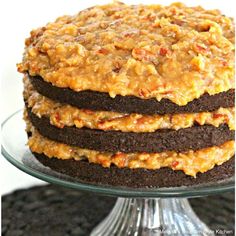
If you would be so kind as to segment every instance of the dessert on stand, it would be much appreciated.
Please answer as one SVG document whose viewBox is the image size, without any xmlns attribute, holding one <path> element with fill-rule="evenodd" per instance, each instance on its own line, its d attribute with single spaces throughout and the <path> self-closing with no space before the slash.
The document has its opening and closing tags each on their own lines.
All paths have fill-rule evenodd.
<svg viewBox="0 0 236 236">
<path fill-rule="evenodd" d="M 3 153 L 9 161 L 24 171 L 41 179 L 69 187 L 120 197 L 110 215 L 93 231 L 91 235 L 184 235 L 188 234 L 205 235 L 214 234 L 196 217 L 185 197 L 203 196 L 233 189 L 234 163 L 234 118 L 235 114 L 234 65 L 234 21 L 217 10 L 207 10 L 201 7 L 189 7 L 181 3 L 174 3 L 168 6 L 154 5 L 127 5 L 119 2 L 88 8 L 72 16 L 63 16 L 44 26 L 31 31 L 30 37 L 26 39 L 22 62 L 16 66 L 23 75 L 24 90 L 23 95 L 25 106 L 23 116 L 21 111 L 12 115 L 3 125 Z M 22 114 L 26 127 L 21 119 Z"/>
</svg>

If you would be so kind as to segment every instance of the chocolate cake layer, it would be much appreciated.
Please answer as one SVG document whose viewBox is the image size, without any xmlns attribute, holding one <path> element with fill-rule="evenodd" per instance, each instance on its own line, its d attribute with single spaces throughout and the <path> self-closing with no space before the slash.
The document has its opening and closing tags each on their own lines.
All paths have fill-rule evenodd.
<svg viewBox="0 0 236 236">
<path fill-rule="evenodd" d="M 49 167 L 54 170 L 59 172 L 76 178 L 80 181 L 85 183 L 128 187 L 139 188 L 168 187 L 174 187 L 194 185 L 205 183 L 214 182 L 228 178 L 234 176 L 235 163 L 233 158 L 221 165 L 217 166 L 210 170 L 205 173 L 199 173 L 196 178 L 191 177 L 186 175 L 181 171 L 174 171 L 167 168 L 163 168 L 156 170 L 137 169 L 119 168 L 112 166 L 109 168 L 103 168 L 102 166 L 85 161 L 65 160 L 61 160 L 54 158 L 49 158 L 42 154 L 33 153 L 40 162 L 44 165 Z"/>
<path fill-rule="evenodd" d="M 45 117 L 40 118 L 38 117 L 28 109 L 28 116 L 34 127 L 38 130 L 40 134 L 52 140 L 74 146 L 78 146 L 81 148 L 85 148 L 99 151 L 132 153 L 137 152 L 144 152 L 151 153 L 167 151 L 174 151 L 181 152 L 189 150 L 196 150 L 208 147 L 220 145 L 227 141 L 234 139 L 234 131 L 229 129 L 227 125 L 222 125 L 219 127 L 215 127 L 210 125 L 196 126 L 189 128 L 177 130 L 162 129 L 155 132 L 143 133 L 112 131 L 106 131 L 84 128 L 79 129 L 75 127 L 70 127 L 58 128 L 55 126 L 51 125 L 49 119 Z"/>
<path fill-rule="evenodd" d="M 189 113 L 194 113 L 206 111 L 212 111 L 216 110 L 221 107 L 227 108 L 234 106 L 235 96 L 235 91 L 232 89 L 226 92 L 224 92 L 211 96 L 207 94 L 202 95 L 199 99 L 195 99 L 191 102 L 184 106 L 179 106 L 167 99 L 162 99 L 160 102 L 155 99 L 143 99 L 133 96 L 122 96 L 118 95 L 114 98 L 111 98 L 108 93 L 104 93 L 92 91 L 86 91 L 76 92 L 70 89 L 66 88 L 61 88 L 54 86 L 50 83 L 44 81 L 40 76 L 29 77 L 34 87 L 38 92 L 47 97 L 54 100 L 62 103 L 66 103 L 79 108 L 94 110 L 107 111 L 113 111 L 125 113 L 153 114 L 159 114 L 161 115 L 166 114 Z"/>
</svg>

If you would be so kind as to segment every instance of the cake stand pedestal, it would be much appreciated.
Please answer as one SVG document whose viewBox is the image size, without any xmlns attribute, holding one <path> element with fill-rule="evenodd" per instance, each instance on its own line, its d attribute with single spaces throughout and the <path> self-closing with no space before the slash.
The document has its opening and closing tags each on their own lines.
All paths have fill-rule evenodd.
<svg viewBox="0 0 236 236">
<path fill-rule="evenodd" d="M 192 209 L 187 199 L 167 198 L 169 199 L 158 198 L 154 199 L 132 198 L 118 198 L 118 199 L 114 207 L 108 216 L 92 231 L 91 236 L 107 236 L 114 235 L 118 236 L 131 235 L 139 235 L 152 236 L 163 235 L 161 236 L 170 235 L 215 235 L 196 215 Z"/>
<path fill-rule="evenodd" d="M 53 184 L 61 185 L 65 187 L 77 189 L 81 191 L 87 191 L 105 195 L 119 197 L 114 207 L 108 216 L 92 231 L 91 236 L 124 236 L 128 235 L 137 236 L 157 236 L 175 235 L 186 236 L 214 235 L 214 232 L 209 229 L 196 215 L 189 204 L 187 198 L 192 197 L 198 197 L 230 191 L 234 189 L 234 179 L 231 178 L 221 181 L 186 187 L 162 188 L 136 188 L 112 186 L 99 184 L 85 183 L 78 179 L 55 171 L 46 166 L 42 165 L 31 153 L 25 144 L 27 143 L 27 137 L 24 131 L 25 125 L 22 119 L 22 110 L 10 116 L 2 125 L 2 153 L 5 158 L 19 169 L 33 176 Z"/>
</svg>

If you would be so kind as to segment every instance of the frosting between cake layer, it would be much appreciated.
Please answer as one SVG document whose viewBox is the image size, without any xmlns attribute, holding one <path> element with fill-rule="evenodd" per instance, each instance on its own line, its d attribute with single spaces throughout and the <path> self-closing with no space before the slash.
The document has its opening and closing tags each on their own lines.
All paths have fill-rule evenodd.
<svg viewBox="0 0 236 236">
<path fill-rule="evenodd" d="M 220 165 L 230 159 L 234 154 L 234 141 L 228 141 L 221 145 L 194 151 L 191 150 L 183 153 L 179 153 L 172 151 L 157 153 L 129 153 L 127 154 L 119 152 L 118 153 L 100 152 L 68 145 L 50 140 L 40 135 L 28 120 L 27 122 L 27 131 L 32 133 L 32 135 L 29 139 L 28 144 L 32 152 L 42 153 L 51 158 L 53 157 L 65 160 L 70 159 L 74 159 L 78 161 L 83 160 L 88 160 L 89 162 L 96 163 L 108 168 L 113 164 L 120 168 L 126 167 L 131 168 L 159 169 L 163 167 L 168 167 L 175 171 L 178 170 L 182 170 L 187 175 L 195 177 L 199 172 L 203 173 L 211 169 L 216 165 Z"/>
<path fill-rule="evenodd" d="M 103 111 L 96 111 L 80 109 L 69 105 L 59 103 L 43 96 L 34 90 L 26 75 L 24 78 L 24 97 L 28 105 L 31 109 L 31 111 L 39 117 L 45 116 L 49 118 L 51 124 L 61 128 L 65 126 L 75 126 L 78 128 L 86 127 L 91 129 L 110 130 L 118 130 L 124 132 L 153 132 L 159 129 L 172 129 L 176 130 L 193 126 L 195 124 L 202 125 L 209 124 L 218 127 L 222 124 L 227 124 L 231 130 L 235 129 L 234 121 L 235 121 L 235 108 L 221 108 L 213 112 L 188 113 L 184 114 L 151 115 L 131 114 Z"/>
</svg>

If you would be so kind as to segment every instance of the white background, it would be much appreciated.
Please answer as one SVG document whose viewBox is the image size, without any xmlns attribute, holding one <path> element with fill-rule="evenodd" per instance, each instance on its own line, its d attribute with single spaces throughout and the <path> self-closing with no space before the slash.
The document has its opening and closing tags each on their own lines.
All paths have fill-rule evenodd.
<svg viewBox="0 0 236 236">
<path fill-rule="evenodd" d="M 98 1 L 88 0 L 84 1 L 78 0 L 9 0 L 5 1 L 1 1 L 0 11 L 0 22 L 1 26 L 0 31 L 0 67 L 1 89 L 1 113 L 1 122 L 8 116 L 16 110 L 23 108 L 21 74 L 17 73 L 16 68 L 16 63 L 20 62 L 24 46 L 24 39 L 29 36 L 31 29 L 36 28 L 43 25 L 59 16 L 66 14 L 75 14 L 80 10 L 96 4 L 101 4 L 109 2 L 105 0 Z M 10 164 L 0 155 L 0 193 L 3 194 L 10 192 L 16 189 L 27 187 L 33 185 L 45 183 L 20 171 Z M 209 9 L 221 9 L 223 13 L 230 16 L 234 16 L 234 0 L 183 0 L 181 1 L 189 5 L 201 5 Z M 144 0 L 140 1 L 136 0 L 128 0 L 123 2 L 134 4 L 141 3 L 160 3 L 166 5 L 174 1 L 168 0 L 156 0 L 152 1 Z"/>
</svg>

